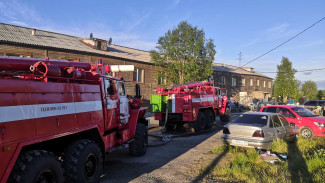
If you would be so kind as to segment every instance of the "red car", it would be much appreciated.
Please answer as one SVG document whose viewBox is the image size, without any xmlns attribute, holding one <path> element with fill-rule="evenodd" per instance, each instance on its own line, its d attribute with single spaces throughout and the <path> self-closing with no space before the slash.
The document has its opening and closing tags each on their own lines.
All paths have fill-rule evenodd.
<svg viewBox="0 0 325 183">
<path fill-rule="evenodd" d="M 303 138 L 311 138 L 314 136 L 325 136 L 325 118 L 320 116 L 318 116 L 309 110 L 303 107 L 292 105 L 274 105 L 272 106 L 265 106 L 261 108 L 259 112 L 266 112 L 279 113 L 283 115 L 287 120 L 290 123 L 292 123 L 299 127 L 299 131 Z"/>
</svg>

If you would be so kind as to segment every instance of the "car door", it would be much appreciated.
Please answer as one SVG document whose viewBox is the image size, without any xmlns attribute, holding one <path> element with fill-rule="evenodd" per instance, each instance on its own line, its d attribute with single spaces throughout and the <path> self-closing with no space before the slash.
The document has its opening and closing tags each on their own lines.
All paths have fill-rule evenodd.
<svg viewBox="0 0 325 183">
<path fill-rule="evenodd" d="M 278 113 L 284 116 L 286 120 L 290 123 L 296 124 L 297 123 L 297 119 L 296 115 L 292 113 L 289 109 L 281 107 L 278 108 Z"/>
<path fill-rule="evenodd" d="M 279 115 L 272 115 L 271 119 L 273 127 L 272 125 L 271 127 L 273 128 L 274 134 L 274 138 L 279 138 L 281 139 L 285 137 L 286 133 L 286 131 L 281 122 L 278 116 Z"/>
<path fill-rule="evenodd" d="M 290 132 L 292 128 L 289 124 L 289 123 L 284 116 L 279 115 L 279 118 L 285 130 L 285 137 L 286 137 L 290 136 Z"/>
</svg>

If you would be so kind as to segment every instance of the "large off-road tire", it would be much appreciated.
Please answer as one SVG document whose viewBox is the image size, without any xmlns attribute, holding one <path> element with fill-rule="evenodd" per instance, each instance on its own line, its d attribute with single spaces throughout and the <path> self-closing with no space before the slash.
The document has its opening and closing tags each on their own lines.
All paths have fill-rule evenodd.
<svg viewBox="0 0 325 183">
<path fill-rule="evenodd" d="M 206 123 L 205 121 L 206 119 L 203 112 L 201 111 L 199 111 L 197 118 L 197 119 L 194 123 L 194 127 L 193 125 L 195 132 L 198 132 L 204 129 L 205 129 Z"/>
<path fill-rule="evenodd" d="M 204 112 L 205 116 L 205 123 L 206 121 L 205 127 L 206 129 L 210 129 L 213 125 L 214 120 L 215 122 L 215 117 L 212 111 L 210 110 L 208 110 Z"/>
<path fill-rule="evenodd" d="M 143 124 L 138 123 L 136 127 L 136 131 L 135 133 L 134 140 L 133 141 L 129 143 L 129 151 L 131 155 L 136 156 L 141 156 L 145 154 L 147 150 L 148 140 L 148 136 L 147 127 Z"/>
<path fill-rule="evenodd" d="M 8 181 L 10 183 L 34 183 L 38 182 L 59 183 L 63 183 L 63 171 L 57 157 L 53 153 L 42 150 L 33 150 L 21 154 L 18 159 L 12 171 Z"/>
<path fill-rule="evenodd" d="M 231 112 L 229 107 L 227 107 L 225 111 L 225 114 L 220 116 L 220 120 L 225 123 L 230 121 L 231 117 Z"/>
<path fill-rule="evenodd" d="M 62 159 L 66 182 L 86 183 L 99 182 L 100 177 L 103 167 L 103 160 L 102 153 L 98 145 L 94 142 L 90 140 L 86 139 L 82 139 L 74 142 L 67 147 L 64 152 Z"/>
<path fill-rule="evenodd" d="M 312 130 L 308 127 L 304 127 L 300 130 L 300 134 L 303 138 L 307 139 L 311 139 L 310 138 L 314 137 L 314 134 Z"/>
</svg>

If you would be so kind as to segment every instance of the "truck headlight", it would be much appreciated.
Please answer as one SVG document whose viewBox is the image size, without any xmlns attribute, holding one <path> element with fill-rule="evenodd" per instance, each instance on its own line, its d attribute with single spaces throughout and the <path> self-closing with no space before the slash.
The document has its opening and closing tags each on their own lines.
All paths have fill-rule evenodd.
<svg viewBox="0 0 325 183">
<path fill-rule="evenodd" d="M 320 127 L 325 127 L 325 123 L 315 122 L 314 123 L 314 124 Z"/>
</svg>

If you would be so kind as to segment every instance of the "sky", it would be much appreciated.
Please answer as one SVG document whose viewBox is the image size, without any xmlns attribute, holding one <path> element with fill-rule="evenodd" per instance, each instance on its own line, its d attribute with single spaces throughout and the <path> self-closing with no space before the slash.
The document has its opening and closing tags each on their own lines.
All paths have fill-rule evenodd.
<svg viewBox="0 0 325 183">
<path fill-rule="evenodd" d="M 0 0 L 0 22 L 10 24 L 56 32 L 81 37 L 88 37 L 91 32 L 95 37 L 107 40 L 111 37 L 114 44 L 149 51 L 155 48 L 159 37 L 164 36 L 167 31 L 174 28 L 182 21 L 186 21 L 190 24 L 204 30 L 206 39 L 213 39 L 217 53 L 213 62 L 239 66 L 239 55 L 240 51 L 242 55 L 241 65 L 245 64 L 284 42 L 318 21 L 325 17 L 325 0 L 274 0 L 270 1 L 264 0 L 132 0 L 121 0 L 117 1 L 107 0 L 54 0 L 50 1 L 38 0 Z M 325 48 L 325 19 L 282 46 L 262 57 L 244 66 L 253 67 L 255 70 L 275 79 L 277 67 L 281 62 L 282 57 L 287 57 L 293 64 L 293 69 L 306 72 L 297 72 L 295 77 L 303 83 L 308 80 L 315 81 L 319 89 L 325 89 L 325 68 Z"/>
</svg>

